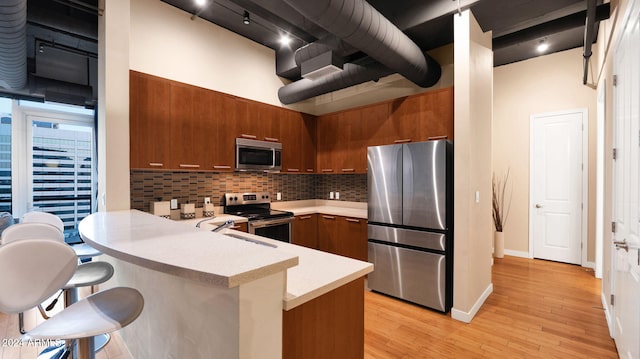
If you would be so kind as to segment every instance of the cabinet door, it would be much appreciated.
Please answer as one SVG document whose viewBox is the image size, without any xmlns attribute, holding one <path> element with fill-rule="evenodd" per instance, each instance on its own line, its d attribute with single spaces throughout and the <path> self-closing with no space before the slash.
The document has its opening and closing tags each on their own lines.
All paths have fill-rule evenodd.
<svg viewBox="0 0 640 359">
<path fill-rule="evenodd" d="M 305 173 L 314 173 L 316 170 L 316 120 L 313 116 L 301 113 L 302 121 L 300 128 L 301 132 L 301 147 L 302 151 L 301 166 Z"/>
<path fill-rule="evenodd" d="M 439 138 L 446 138 L 453 141 L 453 125 L 454 127 L 453 115 L 454 111 L 453 106 L 453 88 L 447 88 L 439 90 L 431 91 L 420 95 L 420 115 L 419 119 L 420 139 L 422 141 Z"/>
<path fill-rule="evenodd" d="M 337 137 L 338 142 L 334 150 L 334 164 L 336 173 L 356 173 L 356 167 L 358 163 L 357 156 L 358 149 L 362 149 L 362 138 L 360 109 L 340 112 L 337 128 L 333 134 Z"/>
<path fill-rule="evenodd" d="M 338 217 L 330 215 L 320 214 L 318 217 L 318 221 L 317 225 L 318 229 L 318 249 L 327 252 L 331 253 L 338 254 L 340 249 L 338 243 Z"/>
<path fill-rule="evenodd" d="M 171 88 L 171 167 L 180 170 L 208 170 L 207 164 L 210 160 L 210 152 L 205 149 L 215 131 L 213 119 L 214 115 L 214 106 L 210 99 L 212 91 L 184 84 L 172 83 Z"/>
<path fill-rule="evenodd" d="M 335 173 L 335 169 L 336 157 L 340 147 L 338 134 L 339 124 L 339 113 L 317 117 L 317 167 L 318 173 Z"/>
<path fill-rule="evenodd" d="M 368 254 L 367 251 L 367 227 L 366 220 L 358 218 L 340 217 L 338 219 L 338 227 L 339 237 L 337 242 L 338 250 L 338 254 L 348 257 L 364 261 L 367 261 Z"/>
<path fill-rule="evenodd" d="M 232 229 L 243 232 L 248 232 L 248 223 L 244 222 L 242 223 L 238 223 L 231 227 L 231 229 Z"/>
<path fill-rule="evenodd" d="M 278 107 L 260 103 L 255 103 L 255 110 L 257 114 L 257 118 L 261 126 L 262 130 L 258 135 L 258 139 L 261 140 L 273 142 L 281 142 L 281 121 L 284 114 Z"/>
<path fill-rule="evenodd" d="M 211 159 L 208 163 L 208 169 L 221 172 L 234 170 L 235 162 L 235 140 L 236 136 L 235 101 L 233 97 L 219 93 L 214 93 L 212 100 L 214 104 L 214 123 L 215 133 L 209 142 L 211 154 Z"/>
<path fill-rule="evenodd" d="M 262 124 L 257 119 L 256 108 L 256 104 L 252 101 L 235 97 L 234 109 L 236 124 L 234 131 L 233 137 L 238 138 L 259 139 L 263 135 Z"/>
<path fill-rule="evenodd" d="M 167 80 L 131 71 L 130 77 L 130 168 L 148 169 L 146 168 L 165 169 L 169 168 L 171 148 L 170 139 L 170 82 Z"/>
<path fill-rule="evenodd" d="M 390 114 L 385 129 L 389 136 L 388 144 L 396 143 L 413 142 L 420 140 L 419 116 L 421 105 L 421 99 L 417 96 L 410 96 L 392 100 L 390 108 Z"/>
<path fill-rule="evenodd" d="M 302 122 L 300 117 L 297 112 L 282 109 L 279 121 L 281 126 L 280 131 L 282 146 L 282 172 L 295 173 L 300 173 L 304 171 L 302 167 L 302 146 L 301 131 Z"/>
<path fill-rule="evenodd" d="M 362 124 L 364 133 L 363 138 L 367 139 L 366 146 L 374 146 L 390 144 L 394 141 L 395 134 L 389 132 L 392 130 L 386 127 L 391 125 L 391 121 L 388 121 L 389 115 L 389 110 L 390 106 L 389 102 L 382 103 L 369 106 L 362 109 Z"/>
<path fill-rule="evenodd" d="M 318 220 L 318 215 L 314 214 L 297 216 L 296 216 L 294 221 L 293 234 L 293 243 L 299 245 L 304 246 L 309 248 L 318 249 L 318 230 L 317 226 Z"/>
</svg>

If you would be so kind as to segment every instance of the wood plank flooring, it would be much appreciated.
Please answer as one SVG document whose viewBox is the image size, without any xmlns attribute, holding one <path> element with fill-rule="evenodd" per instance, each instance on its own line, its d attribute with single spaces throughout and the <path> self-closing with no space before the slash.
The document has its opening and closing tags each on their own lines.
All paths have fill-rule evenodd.
<svg viewBox="0 0 640 359">
<path fill-rule="evenodd" d="M 375 293 L 365 293 L 365 358 L 583 358 L 618 358 L 614 342 L 609 335 L 600 297 L 601 280 L 596 280 L 591 270 L 577 266 L 553 262 L 512 257 L 496 260 L 492 270 L 494 290 L 484 305 L 470 324 L 458 322 L 450 317 Z"/>
<path fill-rule="evenodd" d="M 609 358 L 618 358 L 613 340 L 609 336 L 600 299 L 601 280 L 595 279 L 591 270 L 576 266 L 552 262 L 511 257 L 496 260 L 493 270 L 494 291 L 470 324 L 458 322 L 445 315 L 375 293 L 365 292 L 365 358 Z M 97 354 L 97 359 L 131 359 L 117 333 L 104 350 Z M 31 359 L 37 357 L 38 347 L 4 347 L 0 346 L 0 359 Z M 0 338 L 18 338 L 16 315 L 7 315 L 0 313 Z"/>
</svg>

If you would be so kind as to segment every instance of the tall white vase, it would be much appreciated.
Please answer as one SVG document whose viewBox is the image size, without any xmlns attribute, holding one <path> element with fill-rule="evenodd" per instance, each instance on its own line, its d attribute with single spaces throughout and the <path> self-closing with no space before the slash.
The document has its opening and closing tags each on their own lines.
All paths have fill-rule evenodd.
<svg viewBox="0 0 640 359">
<path fill-rule="evenodd" d="M 503 258 L 504 256 L 504 234 L 505 233 L 496 231 L 495 233 L 494 231 L 494 257 L 497 258 Z"/>
</svg>

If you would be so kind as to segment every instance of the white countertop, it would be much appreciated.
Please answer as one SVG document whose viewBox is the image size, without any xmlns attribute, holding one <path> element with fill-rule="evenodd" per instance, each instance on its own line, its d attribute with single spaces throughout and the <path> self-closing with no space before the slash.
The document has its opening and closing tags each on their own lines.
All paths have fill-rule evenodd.
<svg viewBox="0 0 640 359">
<path fill-rule="evenodd" d="M 115 258 L 158 271 L 194 280 L 231 288 L 285 270 L 298 264 L 297 256 L 288 252 L 240 240 L 207 230 L 179 224 L 173 221 L 135 210 L 94 213 L 82 220 L 79 226 L 79 232 L 84 241 L 102 252 Z"/>
<path fill-rule="evenodd" d="M 298 265 L 287 269 L 286 294 L 283 300 L 283 309 L 289 310 L 342 286 L 373 271 L 373 264 L 304 247 L 225 228 L 220 234 L 229 233 L 277 246 L 277 250 L 298 257 Z M 220 224 L 226 221 L 217 217 L 210 222 L 203 222 L 201 228 L 214 228 L 213 224 L 209 227 L 209 223 Z M 194 227 L 198 220 L 183 220 L 178 223 Z"/>
<path fill-rule="evenodd" d="M 350 202 L 330 200 L 305 200 L 301 201 L 277 202 L 271 202 L 271 208 L 289 211 L 293 212 L 296 216 L 301 215 L 316 214 L 323 214 L 364 219 L 367 219 L 367 204 L 362 202 Z"/>
<path fill-rule="evenodd" d="M 135 210 L 126 211 L 100 212 L 90 215 L 80 223 L 79 228 L 82 237 L 87 243 L 106 254 L 125 261 L 151 269 L 195 280 L 228 287 L 234 287 L 280 271 L 287 270 L 286 294 L 283 300 L 283 309 L 289 310 L 342 286 L 373 271 L 373 264 L 229 229 L 225 229 L 217 234 L 207 229 L 231 219 L 247 221 L 242 217 L 222 215 L 203 222 L 200 229 L 194 227 L 202 218 L 175 222 Z M 268 247 L 224 235 L 224 233 L 239 235 L 246 238 L 272 244 L 278 248 Z"/>
</svg>

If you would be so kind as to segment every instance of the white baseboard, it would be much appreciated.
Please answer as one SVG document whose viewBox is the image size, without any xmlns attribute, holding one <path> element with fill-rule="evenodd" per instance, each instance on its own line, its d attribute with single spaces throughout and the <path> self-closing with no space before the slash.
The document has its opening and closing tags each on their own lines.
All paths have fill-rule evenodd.
<svg viewBox="0 0 640 359">
<path fill-rule="evenodd" d="M 595 262 L 587 262 L 583 264 L 582 267 L 587 268 L 593 269 L 595 272 Z"/>
<path fill-rule="evenodd" d="M 601 300 L 604 311 L 605 316 L 609 331 L 610 337 L 614 338 L 613 337 L 613 323 L 609 309 L 608 301 L 607 300 L 604 293 L 602 293 L 601 296 Z"/>
<path fill-rule="evenodd" d="M 530 258 L 529 256 L 529 252 L 522 251 L 518 251 L 505 249 L 504 252 L 505 255 L 513 256 L 518 257 L 526 258 Z"/>
<path fill-rule="evenodd" d="M 470 323 L 473 318 L 477 313 L 486 300 L 493 290 L 493 285 L 491 282 L 489 285 L 475 303 L 469 312 L 465 312 L 454 308 L 452 308 L 451 312 L 451 316 L 453 319 L 467 323 Z"/>
</svg>

